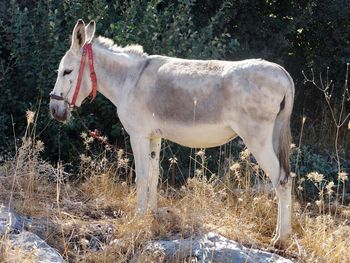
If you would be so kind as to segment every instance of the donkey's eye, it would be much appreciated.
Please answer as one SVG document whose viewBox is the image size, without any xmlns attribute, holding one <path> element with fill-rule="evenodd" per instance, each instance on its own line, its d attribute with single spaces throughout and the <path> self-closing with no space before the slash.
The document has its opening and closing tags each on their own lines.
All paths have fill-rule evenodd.
<svg viewBox="0 0 350 263">
<path fill-rule="evenodd" d="M 69 74 L 73 71 L 71 70 L 64 70 L 63 75 L 64 76 Z"/>
</svg>

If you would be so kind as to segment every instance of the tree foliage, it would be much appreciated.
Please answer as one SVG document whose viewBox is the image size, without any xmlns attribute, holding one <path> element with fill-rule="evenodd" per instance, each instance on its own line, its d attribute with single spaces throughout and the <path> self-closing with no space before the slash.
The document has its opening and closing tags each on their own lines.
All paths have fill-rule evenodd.
<svg viewBox="0 0 350 263">
<path fill-rule="evenodd" d="M 233 0 L 205 0 L 201 1 L 189 0 L 170 1 L 166 0 L 133 0 L 123 1 L 101 0 L 76 1 L 68 0 L 59 1 L 51 0 L 13 0 L 0 2 L 0 152 L 14 150 L 14 138 L 19 139 L 24 131 L 26 109 L 32 109 L 38 111 L 37 134 L 45 143 L 47 158 L 56 159 L 59 151 L 62 159 L 67 160 L 79 154 L 83 146 L 79 136 L 86 126 L 91 129 L 98 128 L 113 141 L 123 142 L 124 138 L 122 127 L 117 118 L 114 106 L 99 95 L 94 103 L 82 106 L 75 121 L 63 126 L 50 119 L 48 112 L 48 94 L 53 87 L 60 58 L 69 47 L 71 31 L 77 19 L 82 18 L 86 21 L 93 19 L 97 21 L 97 34 L 112 38 L 120 45 L 135 43 L 143 45 L 146 52 L 150 54 L 159 54 L 189 58 L 233 60 L 256 57 L 267 59 L 282 64 L 292 75 L 295 81 L 297 90 L 294 115 L 294 119 L 298 120 L 300 115 L 307 113 L 317 121 L 318 116 L 314 109 L 321 105 L 322 95 L 304 86 L 301 71 L 314 68 L 322 72 L 328 66 L 334 69 L 332 77 L 335 81 L 344 79 L 345 62 L 349 62 L 350 52 L 350 5 L 348 1 L 336 0 L 330 2 L 320 0 L 286 1 L 271 0 L 259 1 Z M 296 121 L 294 127 L 299 126 Z"/>
</svg>

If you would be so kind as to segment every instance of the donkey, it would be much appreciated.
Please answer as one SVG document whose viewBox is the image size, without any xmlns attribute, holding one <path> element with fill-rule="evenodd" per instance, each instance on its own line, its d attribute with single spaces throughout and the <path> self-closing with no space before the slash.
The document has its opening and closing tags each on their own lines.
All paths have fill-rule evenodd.
<svg viewBox="0 0 350 263">
<path fill-rule="evenodd" d="M 144 214 L 148 207 L 153 211 L 157 211 L 157 187 L 159 176 L 159 155 L 162 137 L 184 146 L 201 148 L 218 146 L 240 136 L 261 167 L 270 177 L 278 198 L 278 214 L 276 232 L 272 240 L 273 245 L 281 246 L 291 233 L 291 193 L 292 181 L 290 177 L 289 159 L 290 149 L 290 118 L 293 106 L 294 88 L 293 80 L 284 68 L 276 64 L 260 59 L 252 59 L 240 61 L 192 60 L 156 55 L 147 55 L 139 45 L 119 47 L 110 39 L 99 37 L 93 41 L 95 30 L 95 22 L 91 21 L 86 27 L 83 20 L 78 20 L 73 30 L 71 46 L 61 60 L 55 85 L 50 95 L 50 110 L 53 117 L 59 121 L 63 122 L 69 119 L 72 108 L 81 106 L 82 102 L 91 92 L 94 98 L 97 90 L 110 100 L 116 107 L 119 118 L 129 135 L 135 160 L 137 199 L 137 213 Z M 88 53 L 88 63 L 84 62 Z"/>
</svg>

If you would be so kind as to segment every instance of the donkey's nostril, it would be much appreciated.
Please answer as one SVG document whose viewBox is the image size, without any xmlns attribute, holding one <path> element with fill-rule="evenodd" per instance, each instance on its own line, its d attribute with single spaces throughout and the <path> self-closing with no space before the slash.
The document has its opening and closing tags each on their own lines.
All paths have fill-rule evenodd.
<svg viewBox="0 0 350 263">
<path fill-rule="evenodd" d="M 58 110 L 56 105 L 52 104 L 50 106 L 50 112 L 52 117 L 53 117 L 57 116 L 55 115 L 58 114 Z"/>
</svg>

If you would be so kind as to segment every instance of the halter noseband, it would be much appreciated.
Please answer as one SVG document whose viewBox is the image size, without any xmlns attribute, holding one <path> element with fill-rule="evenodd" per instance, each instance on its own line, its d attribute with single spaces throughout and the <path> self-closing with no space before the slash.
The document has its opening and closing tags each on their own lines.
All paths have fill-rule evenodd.
<svg viewBox="0 0 350 263">
<path fill-rule="evenodd" d="M 96 97 L 97 89 L 97 81 L 95 72 L 94 67 L 93 55 L 92 50 L 92 43 L 88 43 L 83 46 L 83 50 L 82 55 L 77 82 L 73 97 L 71 102 L 67 101 L 65 97 L 60 96 L 53 93 L 50 93 L 50 98 L 56 100 L 63 100 L 68 103 L 71 108 L 75 107 L 76 102 L 80 89 L 83 73 L 86 57 L 87 54 L 88 56 L 90 72 L 90 77 L 92 84 L 92 90 L 90 94 L 92 97 L 91 101 Z"/>
</svg>

